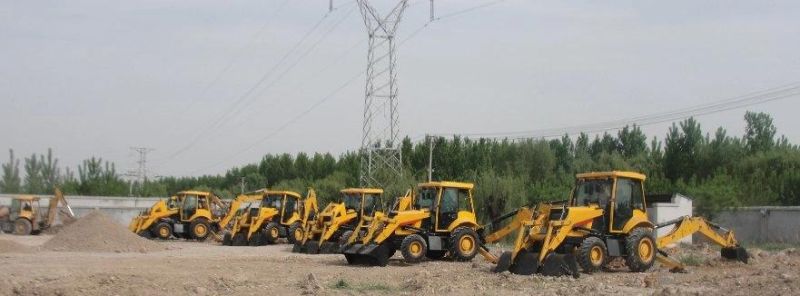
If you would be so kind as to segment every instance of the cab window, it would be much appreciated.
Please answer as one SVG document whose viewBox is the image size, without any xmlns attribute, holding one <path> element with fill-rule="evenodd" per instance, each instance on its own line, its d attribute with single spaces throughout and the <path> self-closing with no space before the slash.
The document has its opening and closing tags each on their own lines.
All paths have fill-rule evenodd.
<svg viewBox="0 0 800 296">
<path fill-rule="evenodd" d="M 364 206 L 363 215 L 369 216 L 373 215 L 377 207 L 380 200 L 378 195 L 374 194 L 365 194 L 364 199 Z"/>
<path fill-rule="evenodd" d="M 614 229 L 621 229 L 627 221 L 633 216 L 633 210 L 636 209 L 644 210 L 643 194 L 642 192 L 641 181 L 623 178 L 617 179 L 616 190 L 614 220 Z"/>
<path fill-rule="evenodd" d="M 345 208 L 355 210 L 360 210 L 361 200 L 361 194 L 357 193 L 347 193 L 343 194 L 343 201 L 345 205 Z"/>
<path fill-rule="evenodd" d="M 610 195 L 612 190 L 612 180 L 608 179 L 592 179 L 588 180 L 578 180 L 573 193 L 573 206 L 586 206 L 590 204 L 596 204 L 605 209 L 610 199 Z"/>
<path fill-rule="evenodd" d="M 297 205 L 296 200 L 295 198 L 291 196 L 287 196 L 286 199 L 286 208 L 287 210 L 292 211 L 297 210 Z"/>
<path fill-rule="evenodd" d="M 262 199 L 262 207 L 269 208 L 281 209 L 282 205 L 282 195 L 275 194 L 271 194 L 269 195 L 268 195 Z"/>
<path fill-rule="evenodd" d="M 183 209 L 186 210 L 193 210 L 197 208 L 197 196 L 193 195 L 188 195 L 184 197 Z"/>
<path fill-rule="evenodd" d="M 435 202 L 438 192 L 437 188 L 422 188 L 418 191 L 415 203 L 415 207 L 418 209 L 431 209 Z"/>
</svg>

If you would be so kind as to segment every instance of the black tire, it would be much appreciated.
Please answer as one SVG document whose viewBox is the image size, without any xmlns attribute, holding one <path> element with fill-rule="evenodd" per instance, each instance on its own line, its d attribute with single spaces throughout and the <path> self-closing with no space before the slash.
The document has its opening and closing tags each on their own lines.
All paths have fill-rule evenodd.
<svg viewBox="0 0 800 296">
<path fill-rule="evenodd" d="M 411 263 L 415 263 L 419 262 L 425 258 L 427 251 L 427 244 L 425 240 L 420 235 L 416 234 L 412 234 L 405 237 L 402 242 L 400 249 L 405 262 Z"/>
<path fill-rule="evenodd" d="M 302 241 L 302 237 L 304 236 L 303 230 L 304 231 L 300 222 L 294 222 L 289 228 L 289 230 L 287 234 L 287 240 L 290 244 L 294 244 L 300 241 Z M 300 238 L 299 240 L 297 236 L 297 232 L 300 232 Z"/>
<path fill-rule="evenodd" d="M 338 242 L 340 246 L 343 246 L 347 244 L 347 242 L 352 235 L 353 235 L 353 231 L 351 230 L 347 230 L 340 236 Z"/>
<path fill-rule="evenodd" d="M 426 252 L 426 256 L 428 259 L 435 260 L 440 260 L 444 258 L 447 254 L 447 251 L 443 250 L 429 250 Z"/>
<path fill-rule="evenodd" d="M 277 241 L 280 236 L 280 231 L 279 226 L 278 224 L 274 222 L 269 222 L 263 229 L 264 243 L 267 244 L 273 244 Z"/>
<path fill-rule="evenodd" d="M 199 241 L 203 241 L 210 235 L 211 231 L 210 223 L 206 219 L 202 218 L 199 218 L 190 223 L 190 237 Z"/>
<path fill-rule="evenodd" d="M 258 231 L 253 234 L 250 238 L 248 242 L 249 247 L 250 246 L 261 246 L 266 245 L 266 240 L 265 233 L 262 231 Z"/>
<path fill-rule="evenodd" d="M 156 223 L 151 229 L 151 232 L 153 236 L 153 237 L 164 240 L 168 240 L 173 234 L 173 229 L 171 224 L 167 222 L 164 221 Z"/>
<path fill-rule="evenodd" d="M 19 218 L 15 220 L 14 225 L 14 229 L 13 234 L 18 235 L 28 235 L 32 233 L 32 223 L 28 220 L 24 218 Z"/>
<path fill-rule="evenodd" d="M 225 232 L 224 236 L 223 234 L 223 239 L 222 244 L 226 246 L 231 246 L 232 244 L 232 236 L 230 232 Z"/>
<path fill-rule="evenodd" d="M 608 259 L 607 247 L 603 240 L 595 236 L 585 238 L 577 250 L 577 261 L 585 273 L 592 273 L 598 271 L 607 263 Z"/>
<path fill-rule="evenodd" d="M 655 238 L 652 229 L 640 227 L 633 230 L 626 239 L 626 250 L 627 254 L 626 259 L 626 263 L 630 271 L 635 272 L 643 272 L 649 269 L 654 264 L 657 251 Z"/>
<path fill-rule="evenodd" d="M 245 234 L 241 232 L 240 232 L 233 236 L 232 243 L 233 246 L 244 246 L 248 244 L 247 238 Z"/>
<path fill-rule="evenodd" d="M 462 226 L 455 229 L 450 236 L 449 247 L 449 253 L 451 258 L 457 261 L 470 261 L 477 255 L 479 246 L 479 239 L 475 230 L 466 226 Z"/>
</svg>

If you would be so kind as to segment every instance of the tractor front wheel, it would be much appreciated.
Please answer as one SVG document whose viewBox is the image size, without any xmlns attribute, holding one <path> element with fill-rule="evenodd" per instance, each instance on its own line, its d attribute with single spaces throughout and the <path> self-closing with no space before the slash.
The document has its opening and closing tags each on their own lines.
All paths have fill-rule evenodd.
<svg viewBox="0 0 800 296">
<path fill-rule="evenodd" d="M 425 257 L 427 250 L 427 244 L 425 240 L 420 235 L 416 234 L 412 234 L 405 237 L 402 242 L 401 247 L 401 252 L 406 262 L 411 263 L 416 263 L 421 261 Z"/>
<path fill-rule="evenodd" d="M 302 226 L 300 222 L 294 222 L 289 228 L 289 232 L 287 235 L 287 239 L 290 244 L 294 244 L 303 240 L 304 236 L 304 231 Z"/>
<path fill-rule="evenodd" d="M 279 226 L 278 224 L 274 222 L 270 222 L 264 227 L 263 231 L 264 239 L 265 244 L 273 244 L 277 241 L 280 236 L 280 231 Z"/>
<path fill-rule="evenodd" d="M 172 236 L 173 232 L 172 227 L 169 223 L 165 222 L 159 222 L 152 228 L 152 232 L 153 236 L 160 239 L 165 240 L 169 239 Z"/>
<path fill-rule="evenodd" d="M 600 270 L 607 261 L 607 248 L 602 239 L 593 236 L 585 238 L 577 250 L 577 260 L 584 272 L 591 273 Z"/>
<path fill-rule="evenodd" d="M 15 221 L 14 225 L 14 229 L 13 234 L 18 235 L 26 235 L 31 234 L 32 228 L 32 223 L 28 220 L 24 218 L 19 218 Z"/>
</svg>

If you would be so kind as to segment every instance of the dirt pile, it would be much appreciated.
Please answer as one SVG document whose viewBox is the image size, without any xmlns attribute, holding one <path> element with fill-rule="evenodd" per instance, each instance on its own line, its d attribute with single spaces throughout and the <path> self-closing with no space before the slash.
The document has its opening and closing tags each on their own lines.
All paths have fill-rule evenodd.
<svg viewBox="0 0 800 296">
<path fill-rule="evenodd" d="M 50 240 L 44 244 L 44 248 L 48 250 L 59 251 L 75 251 L 80 252 L 84 251 L 103 252 L 140 252 L 144 253 L 152 251 L 159 251 L 167 249 L 164 246 L 135 235 L 114 221 L 108 216 L 99 211 L 94 211 L 64 227 Z"/>
<path fill-rule="evenodd" d="M 7 240 L 0 239 L 0 253 L 28 253 L 33 251 L 32 247 L 25 246 L 16 242 Z"/>
</svg>

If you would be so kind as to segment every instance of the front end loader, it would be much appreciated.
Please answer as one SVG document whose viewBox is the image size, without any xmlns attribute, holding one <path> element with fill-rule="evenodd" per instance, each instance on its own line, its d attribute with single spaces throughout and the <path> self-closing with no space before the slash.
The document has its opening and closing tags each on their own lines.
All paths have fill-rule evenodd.
<svg viewBox="0 0 800 296">
<path fill-rule="evenodd" d="M 684 217 L 657 225 L 650 222 L 648 218 L 643 184 L 646 177 L 640 173 L 613 171 L 577 174 L 575 187 L 569 200 L 559 203 L 542 203 L 533 209 L 523 207 L 494 221 L 490 226 L 497 226 L 503 219 L 513 218 L 511 222 L 486 236 L 481 235 L 482 243 L 480 253 L 488 260 L 496 264 L 493 270 L 497 272 L 508 271 L 521 275 L 539 274 L 554 276 L 569 275 L 579 277 L 579 268 L 588 273 L 600 270 L 613 258 L 623 257 L 630 271 L 641 272 L 648 270 L 657 260 L 674 272 L 684 269 L 678 261 L 667 257 L 663 250 L 666 246 L 694 233 L 700 233 L 722 247 L 721 255 L 725 258 L 747 262 L 747 252 L 736 242 L 733 232 L 698 217 Z M 491 254 L 485 244 L 496 242 L 516 232 L 516 237 L 513 250 L 502 253 L 498 258 Z M 654 229 L 675 225 L 669 234 L 656 238 Z M 481 233 L 490 225 L 482 227 Z"/>
<path fill-rule="evenodd" d="M 302 240 L 296 241 L 292 251 L 302 253 L 312 254 L 325 253 L 339 253 L 339 244 L 343 235 L 349 231 L 353 231 L 362 219 L 370 219 L 378 215 L 382 215 L 383 195 L 383 190 L 375 188 L 348 188 L 340 191 L 341 196 L 339 201 L 328 204 L 316 218 L 308 221 L 304 226 L 304 236 Z"/>
<path fill-rule="evenodd" d="M 54 196 L 49 199 L 47 211 L 43 216 L 40 210 L 40 198 L 33 196 L 20 196 L 12 198 L 12 203 L 10 207 L 0 207 L 0 230 L 18 235 L 34 235 L 38 234 L 54 225 L 56 217 L 59 213 L 58 204 L 62 205 L 68 210 L 63 212 L 69 218 L 74 218 L 75 215 L 64 196 L 59 188 L 55 188 Z"/>
<path fill-rule="evenodd" d="M 247 245 L 254 246 L 259 246 L 276 243 L 279 238 L 286 238 L 291 243 L 303 236 L 302 225 L 316 214 L 318 210 L 316 193 L 313 189 L 309 189 L 307 195 L 304 199 L 298 193 L 289 191 L 264 191 L 258 207 L 248 207 L 237 216 L 230 232 L 225 234 L 222 245 L 241 246 Z"/>
<path fill-rule="evenodd" d="M 396 251 L 400 250 L 405 262 L 410 263 L 420 262 L 426 258 L 434 260 L 442 259 L 446 257 L 458 261 L 470 261 L 478 252 L 479 246 L 478 227 L 473 202 L 473 183 L 446 182 L 431 182 L 419 184 L 413 196 L 413 205 L 376 218 L 365 233 L 343 245 L 341 251 L 349 264 L 379 266 L 385 266 Z"/>
</svg>

